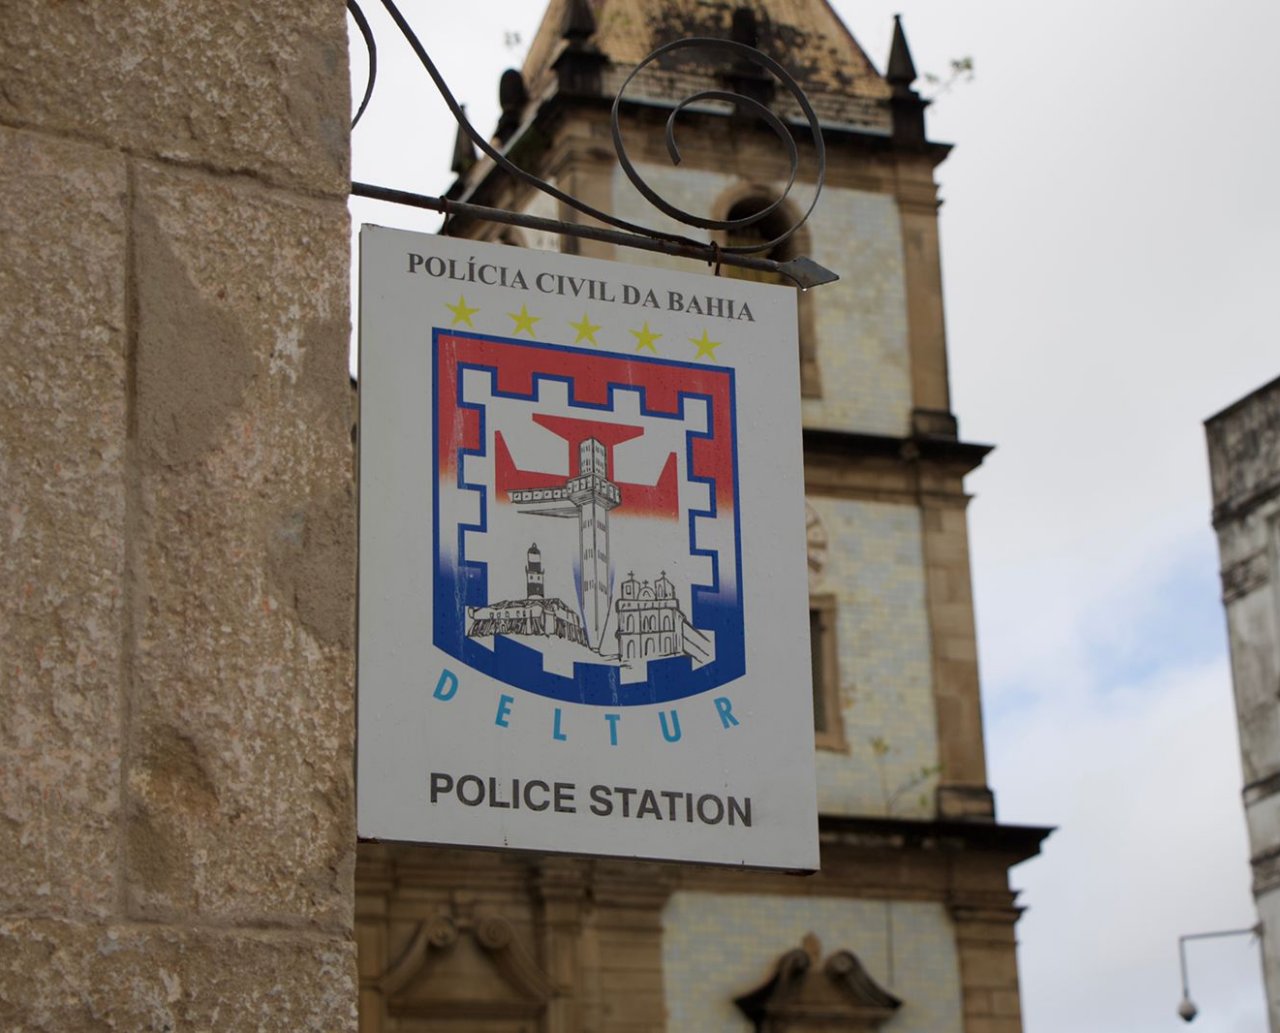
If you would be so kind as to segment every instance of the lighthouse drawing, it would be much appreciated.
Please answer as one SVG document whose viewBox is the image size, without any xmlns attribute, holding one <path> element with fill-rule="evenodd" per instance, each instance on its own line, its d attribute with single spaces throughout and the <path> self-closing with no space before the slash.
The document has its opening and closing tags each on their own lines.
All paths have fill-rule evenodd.
<svg viewBox="0 0 1280 1033">
<path fill-rule="evenodd" d="M 525 571 L 525 597 L 519 600 L 503 601 L 486 606 L 471 607 L 467 613 L 470 621 L 467 633 L 468 637 L 483 637 L 501 634 L 511 635 L 552 637 L 586 645 L 579 615 L 559 598 L 546 598 L 541 552 L 534 542 L 528 550 Z"/>
</svg>

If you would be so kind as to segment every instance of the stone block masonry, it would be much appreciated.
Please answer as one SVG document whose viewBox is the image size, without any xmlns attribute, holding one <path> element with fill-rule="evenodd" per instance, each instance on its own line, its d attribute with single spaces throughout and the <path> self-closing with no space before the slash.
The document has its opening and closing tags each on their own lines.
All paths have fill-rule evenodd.
<svg viewBox="0 0 1280 1033">
<path fill-rule="evenodd" d="M 284 11 L 236 0 L 196 5 L 32 5 L 13 12 L 0 43 L 0 230 L 0 363 L 0 791 L 0 1028 L 31 1030 L 355 1030 L 353 722 L 354 522 L 348 375 L 348 92 L 345 10 L 341 3 L 302 3 Z"/>
<path fill-rule="evenodd" d="M 0 93 L 0 123 L 92 141 L 102 147 L 217 172 L 247 174 L 298 192 L 345 197 L 349 175 L 349 93 L 344 6 L 328 0 L 299 0 L 283 12 L 278 6 L 234 0 L 209 0 L 193 5 L 144 0 L 127 4 L 38 4 L 7 6 L 0 55 L 5 87 Z"/>
</svg>

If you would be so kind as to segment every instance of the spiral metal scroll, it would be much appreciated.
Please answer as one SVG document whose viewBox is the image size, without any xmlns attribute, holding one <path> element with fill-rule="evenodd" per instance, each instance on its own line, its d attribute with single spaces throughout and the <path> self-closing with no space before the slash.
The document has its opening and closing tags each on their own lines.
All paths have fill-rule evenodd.
<svg viewBox="0 0 1280 1033">
<path fill-rule="evenodd" d="M 665 214 L 688 225 L 729 232 L 746 228 L 769 217 L 781 208 L 795 183 L 799 166 L 799 149 L 787 127 L 769 108 L 744 95 L 718 90 L 700 91 L 680 101 L 668 116 L 666 127 L 666 145 L 673 164 L 680 165 L 681 157 L 675 138 L 675 127 L 680 114 L 691 106 L 703 101 L 727 102 L 759 118 L 774 134 L 787 152 L 791 164 L 786 186 L 775 200 L 760 210 L 742 218 L 720 220 L 703 217 L 670 204 L 646 183 L 628 157 L 622 136 L 620 114 L 624 95 L 632 80 L 649 65 L 666 55 L 680 50 L 699 49 L 720 52 L 750 63 L 772 74 L 792 95 L 807 120 L 815 151 L 817 166 L 815 189 L 811 203 L 798 219 L 774 239 L 754 244 L 723 247 L 723 252 L 744 254 L 770 251 L 787 240 L 805 223 L 815 207 L 825 179 L 825 147 L 819 121 L 803 90 L 783 66 L 753 47 L 734 41 L 703 37 L 691 37 L 669 43 L 655 50 L 638 64 L 626 78 L 614 99 L 611 112 L 611 127 L 614 146 L 623 171 L 646 200 Z"/>
<path fill-rule="evenodd" d="M 363 12 L 355 0 L 348 0 L 347 7 L 362 37 L 368 56 L 368 69 L 365 87 L 361 101 L 351 123 L 352 130 L 358 124 L 366 109 L 372 96 L 377 76 L 377 50 L 375 38 L 371 28 Z"/>
<path fill-rule="evenodd" d="M 768 108 L 749 97 L 722 90 L 702 90 L 680 101 L 671 112 L 666 125 L 666 142 L 673 164 L 680 165 L 681 157 L 674 133 L 680 115 L 701 102 L 724 102 L 761 120 L 779 140 L 791 162 L 785 189 L 770 204 L 743 218 L 714 220 L 682 209 L 663 198 L 644 180 L 628 156 L 622 136 L 620 112 L 626 90 L 641 71 L 664 56 L 680 50 L 701 49 L 726 54 L 760 68 L 772 75 L 791 94 L 807 121 L 816 157 L 816 175 L 812 200 L 803 213 L 777 237 L 755 243 L 720 246 L 635 223 L 589 205 L 512 163 L 471 124 L 412 28 L 393 0 L 380 1 L 432 80 L 453 117 L 475 146 L 502 170 L 569 207 L 604 224 L 641 237 L 726 256 L 743 256 L 733 263 L 773 268 L 806 287 L 834 279 L 835 275 L 803 257 L 784 264 L 745 256 L 771 251 L 791 237 L 808 219 L 817 203 L 826 174 L 825 149 L 819 121 L 803 90 L 782 65 L 752 47 L 730 40 L 695 36 L 666 44 L 653 51 L 630 72 L 614 99 L 611 112 L 611 131 L 620 166 L 641 195 L 658 210 L 684 224 L 710 230 L 732 232 L 759 223 L 781 209 L 795 183 L 799 167 L 799 149 L 788 127 Z M 346 2 L 369 53 L 369 68 L 363 97 L 351 124 L 353 128 L 364 114 L 374 90 L 377 73 L 377 48 L 369 24 L 356 0 Z M 414 195 L 366 186 L 361 193 L 402 201 Z M 437 210 L 460 210 L 466 206 L 441 199 L 418 198 L 420 202 L 435 200 Z M 576 232 L 573 226 L 563 225 L 563 232 Z"/>
</svg>

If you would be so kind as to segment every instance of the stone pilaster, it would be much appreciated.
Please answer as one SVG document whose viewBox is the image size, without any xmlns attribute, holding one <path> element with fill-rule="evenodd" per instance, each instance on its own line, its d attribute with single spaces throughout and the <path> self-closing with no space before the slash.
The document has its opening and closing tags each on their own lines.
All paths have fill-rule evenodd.
<svg viewBox="0 0 1280 1033">
<path fill-rule="evenodd" d="M 666 1029 L 662 945 L 663 941 L 662 910 L 674 886 L 674 879 L 658 865 L 604 863 L 598 867 L 592 884 L 595 906 L 596 955 L 593 966 L 603 1002 L 600 1029 L 605 1033 L 660 1033 Z"/>
<path fill-rule="evenodd" d="M 1020 911 L 1013 906 L 994 902 L 988 906 L 957 906 L 952 908 L 962 977 L 964 1026 L 965 1033 L 1021 1033 L 1022 1028 L 1016 957 L 1016 941 L 1014 927 Z"/>
<path fill-rule="evenodd" d="M 582 1019 L 583 1003 L 579 1000 L 583 962 L 581 945 L 587 904 L 588 886 L 582 862 L 559 857 L 540 860 L 534 877 L 540 909 L 539 922 L 542 953 L 548 974 L 555 984 L 556 994 L 549 1003 L 546 1027 L 549 1033 L 577 1033 L 585 1027 Z"/>
<path fill-rule="evenodd" d="M 902 231 L 904 283 L 906 292 L 912 395 L 912 429 L 914 434 L 954 438 L 958 435 L 956 421 L 951 412 L 941 274 L 937 189 L 933 181 L 933 158 L 902 158 L 898 161 L 896 190 Z"/>
<path fill-rule="evenodd" d="M 926 597 L 932 643 L 932 663 L 939 741 L 938 809 L 940 818 L 994 818 L 994 798 L 986 783 L 986 768 L 966 516 L 967 497 L 958 492 L 949 496 L 921 494 L 921 520 L 926 580 Z"/>
<path fill-rule="evenodd" d="M 194 5 L 33 5 L 10 12 L 0 47 L 0 189 L 4 189 L 0 324 L 0 478 L 6 487 L 0 558 L 0 826 L 0 1025 L 33 1030 L 235 1028 L 354 1030 L 352 719 L 354 526 L 346 364 L 348 103 L 345 8 L 331 0 L 276 8 L 234 0 Z"/>
</svg>

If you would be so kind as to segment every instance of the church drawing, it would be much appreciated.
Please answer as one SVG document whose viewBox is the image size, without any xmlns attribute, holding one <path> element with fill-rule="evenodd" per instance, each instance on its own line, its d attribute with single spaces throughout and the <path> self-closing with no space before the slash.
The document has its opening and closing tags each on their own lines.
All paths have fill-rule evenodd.
<svg viewBox="0 0 1280 1033">
<path fill-rule="evenodd" d="M 693 626 L 677 598 L 676 587 L 663 570 L 655 582 L 637 580 L 632 571 L 621 585 L 616 610 L 613 637 L 618 651 L 611 659 L 606 653 L 603 657 L 631 667 L 637 662 L 687 655 L 698 668 L 714 660 L 714 636 Z M 545 593 L 546 574 L 540 548 L 533 542 L 526 553 L 524 598 L 468 608 L 467 638 L 480 638 L 499 635 L 566 640 L 601 654 L 600 648 L 593 648 L 581 613 L 559 598 L 548 598 Z M 602 571 L 600 580 L 607 583 L 608 569 Z"/>
<path fill-rule="evenodd" d="M 617 616 L 616 636 L 620 658 L 623 662 L 645 659 L 653 659 L 684 654 L 689 655 L 698 667 L 715 658 L 711 638 L 693 626 L 686 617 L 676 597 L 674 585 L 662 570 L 657 581 L 651 585 L 648 581 L 639 582 L 631 572 L 621 586 L 621 598 L 616 602 Z"/>
</svg>

